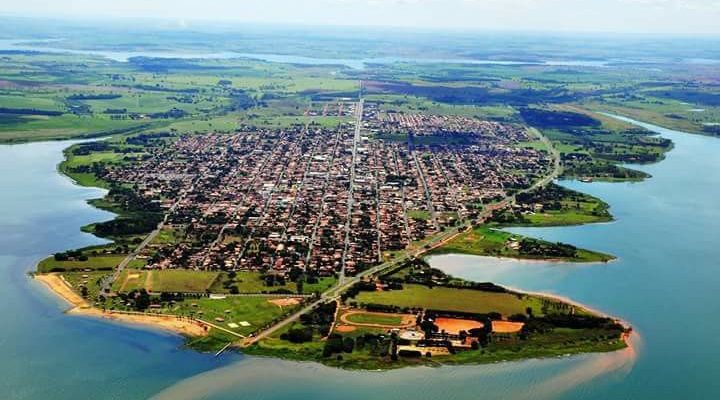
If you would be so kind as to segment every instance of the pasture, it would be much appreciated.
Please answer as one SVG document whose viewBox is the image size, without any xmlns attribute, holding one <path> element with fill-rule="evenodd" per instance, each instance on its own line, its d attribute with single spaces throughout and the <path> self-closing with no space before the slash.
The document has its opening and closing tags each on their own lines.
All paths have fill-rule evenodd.
<svg viewBox="0 0 720 400">
<path fill-rule="evenodd" d="M 458 289 L 443 287 L 430 288 L 422 285 L 407 284 L 403 290 L 397 290 L 378 292 L 360 292 L 355 300 L 360 304 L 373 304 L 392 305 L 404 308 L 412 308 L 475 313 L 483 314 L 493 312 L 498 312 L 505 316 L 520 313 L 525 313 L 527 307 L 530 307 L 538 314 L 543 306 L 539 298 L 532 296 L 490 292 L 467 289 Z"/>
</svg>

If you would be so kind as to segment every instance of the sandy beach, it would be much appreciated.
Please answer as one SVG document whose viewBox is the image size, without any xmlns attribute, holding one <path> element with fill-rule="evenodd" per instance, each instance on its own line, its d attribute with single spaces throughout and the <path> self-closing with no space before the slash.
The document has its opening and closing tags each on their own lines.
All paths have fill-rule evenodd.
<svg viewBox="0 0 720 400">
<path fill-rule="evenodd" d="M 34 278 L 45 285 L 52 292 L 70 304 L 71 308 L 65 312 L 69 314 L 108 319 L 122 323 L 144 326 L 168 331 L 186 336 L 190 336 L 194 337 L 208 335 L 209 328 L 200 322 L 179 318 L 175 316 L 163 315 L 154 315 L 143 313 L 132 313 L 124 312 L 104 311 L 91 306 L 88 302 L 75 292 L 72 289 L 58 274 L 36 274 Z"/>
</svg>

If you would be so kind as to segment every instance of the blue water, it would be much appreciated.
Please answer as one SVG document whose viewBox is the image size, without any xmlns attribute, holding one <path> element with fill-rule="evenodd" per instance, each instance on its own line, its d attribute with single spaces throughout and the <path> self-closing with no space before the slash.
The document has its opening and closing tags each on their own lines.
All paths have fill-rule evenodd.
<svg viewBox="0 0 720 400">
<path fill-rule="evenodd" d="M 513 61 L 478 59 L 448 58 L 433 58 L 383 57 L 348 59 L 350 58 L 328 58 L 310 57 L 288 54 L 236 52 L 232 51 L 221 51 L 206 53 L 194 51 L 166 51 L 150 50 L 120 51 L 89 49 L 70 49 L 51 45 L 62 40 L 33 41 L 33 45 L 23 44 L 21 40 L 0 39 L 0 50 L 35 51 L 48 53 L 94 55 L 121 62 L 127 62 L 130 58 L 140 57 L 192 59 L 231 59 L 244 58 L 276 63 L 280 63 L 304 65 L 340 65 L 354 69 L 363 69 L 370 64 L 412 63 L 429 64 L 441 63 L 448 64 L 497 65 L 519 66 L 524 65 L 568 66 L 587 67 L 605 67 L 612 61 L 572 60 L 554 60 L 530 62 L 526 61 Z"/>
<path fill-rule="evenodd" d="M 654 175 L 643 183 L 594 183 L 562 182 L 566 186 L 590 193 L 610 203 L 616 222 L 568 228 L 519 229 L 515 231 L 612 253 L 620 258 L 611 264 L 580 265 L 514 261 L 455 255 L 432 257 L 432 264 L 464 278 L 493 281 L 527 290 L 554 292 L 628 320 L 640 334 L 633 339 L 634 349 L 611 353 L 476 366 L 407 369 L 385 372 L 350 372 L 323 367 L 315 363 L 298 363 L 273 359 L 233 356 L 225 361 L 179 349 L 182 340 L 171 336 L 62 315 L 62 305 L 23 275 L 37 258 L 52 251 L 97 242 L 77 230 L 80 225 L 107 216 L 88 207 L 83 200 L 101 193 L 75 187 L 53 171 L 65 143 L 44 143 L 0 148 L 0 184 L 3 188 L 1 203 L 0 313 L 3 318 L 0 352 L 0 393 L 10 393 L 3 397 L 36 399 L 65 398 L 249 399 L 459 399 L 720 399 L 720 299 L 720 140 L 657 129 L 677 145 L 664 162 L 640 168 Z"/>
<path fill-rule="evenodd" d="M 1 399 L 142 399 L 182 379 L 226 364 L 239 356 L 221 359 L 182 349 L 183 339 L 177 336 L 122 326 L 92 319 L 64 315 L 62 311 L 68 307 L 27 276 L 38 260 L 53 252 L 99 243 L 99 239 L 78 231 L 81 226 L 91 222 L 110 218 L 111 214 L 97 210 L 86 204 L 86 199 L 102 196 L 102 191 L 77 187 L 56 172 L 56 165 L 61 161 L 63 149 L 68 146 L 67 141 L 6 146 L 0 146 L 0 276 L 0 390 Z"/>
</svg>

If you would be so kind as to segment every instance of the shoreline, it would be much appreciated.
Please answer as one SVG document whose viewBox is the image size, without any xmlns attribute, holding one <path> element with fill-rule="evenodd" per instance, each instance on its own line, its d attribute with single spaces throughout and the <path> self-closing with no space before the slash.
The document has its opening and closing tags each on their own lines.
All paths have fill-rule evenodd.
<svg viewBox="0 0 720 400">
<path fill-rule="evenodd" d="M 618 261 L 621 259 L 615 256 L 611 259 L 607 261 L 589 261 L 585 262 L 554 258 L 538 259 L 540 258 L 519 258 L 485 255 L 480 255 L 468 253 L 454 252 L 443 253 L 439 252 L 424 256 L 423 258 L 428 258 L 446 256 L 461 256 L 478 257 L 501 261 L 504 262 L 523 262 L 539 264 L 544 263 L 552 264 L 555 266 L 560 266 L 564 264 L 571 264 L 579 266 L 584 266 L 607 265 Z"/>
<path fill-rule="evenodd" d="M 594 365 L 587 373 L 596 376 L 626 367 L 630 368 L 638 357 L 643 337 L 626 320 L 616 317 L 592 307 L 558 294 L 523 290 L 510 286 L 500 285 L 505 289 L 516 294 L 537 296 L 562 302 L 581 308 L 599 317 L 609 318 L 621 325 L 625 330 L 618 339 L 625 345 L 617 349 L 603 350 L 569 351 L 555 354 L 480 361 L 458 362 L 451 360 L 445 360 L 439 361 L 431 360 L 431 364 L 405 364 L 392 367 L 366 368 L 353 365 L 335 365 L 332 359 L 312 359 L 288 357 L 283 353 L 278 353 L 273 350 L 267 352 L 262 350 L 258 351 L 251 348 L 248 353 L 238 347 L 238 350 L 249 356 L 261 358 L 276 359 L 301 363 L 312 363 L 347 371 L 384 372 L 409 368 L 432 367 L 469 367 L 492 364 L 505 363 L 520 363 L 535 360 L 542 360 L 579 357 L 586 355 L 601 357 L 596 360 L 600 365 Z M 609 356 L 613 361 L 608 365 L 601 361 Z"/>
<path fill-rule="evenodd" d="M 506 285 L 499 285 L 510 291 L 521 294 L 543 297 L 565 303 L 577 307 L 581 308 L 599 316 L 611 319 L 619 323 L 632 332 L 636 332 L 629 323 L 629 322 L 623 319 L 606 313 L 591 306 L 582 303 L 565 296 L 557 294 L 545 292 L 529 291 Z"/>
<path fill-rule="evenodd" d="M 200 322 L 169 315 L 155 315 L 143 313 L 118 312 L 114 311 L 104 311 L 94 307 L 79 295 L 57 274 L 34 274 L 32 278 L 44 285 L 52 294 L 68 303 L 71 307 L 64 312 L 67 314 L 109 320 L 129 325 L 141 326 L 173 333 L 186 337 L 202 337 L 209 335 L 209 327 Z"/>
<path fill-rule="evenodd" d="M 71 305 L 71 308 L 64 312 L 67 314 L 108 320 L 131 326 L 142 326 L 150 329 L 163 331 L 189 338 L 207 337 L 213 326 L 202 321 L 185 319 L 181 317 L 166 314 L 158 315 L 139 313 L 102 310 L 93 306 L 72 289 L 71 285 L 58 274 L 40 274 L 34 273 L 33 277 L 38 280 L 53 293 Z M 543 262 L 585 264 L 606 264 L 617 260 L 617 256 L 609 255 L 611 259 L 604 261 L 600 260 L 587 262 L 558 259 L 541 259 L 514 257 L 487 257 L 513 260 L 519 260 Z M 56 173 L 65 177 L 74 185 L 80 187 L 90 187 L 107 193 L 107 189 L 93 185 L 83 185 L 61 168 L 69 159 L 67 151 L 75 142 L 63 150 L 64 160 L 56 166 Z M 628 324 L 619 320 L 624 327 L 629 328 L 628 332 L 622 333 L 621 340 L 626 346 L 622 349 L 610 352 L 623 351 L 632 345 L 628 342 L 633 332 Z M 608 316 L 604 313 L 598 312 L 573 301 L 566 301 L 570 304 L 578 306 L 603 316 Z M 612 215 L 609 220 L 595 223 L 613 223 L 617 221 Z M 102 140 L 96 138 L 75 140 L 74 142 Z M 553 298 L 553 294 L 538 293 L 537 295 Z M 439 252 L 428 256 L 447 254 L 464 254 L 462 253 L 447 253 Z M 436 245 L 436 249 L 443 246 L 450 238 Z M 282 359 L 292 359 L 281 356 L 274 355 L 270 356 Z M 525 359 L 508 360 L 508 362 L 521 361 Z M 519 293 L 534 294 L 520 290 Z M 571 355 L 589 354 L 580 352 Z M 586 225 L 591 223 L 581 223 L 580 225 Z M 87 203 L 92 207 L 99 208 L 91 204 Z M 74 141 L 70 139 L 61 141 Z M 472 365 L 476 363 L 468 363 Z"/>
</svg>

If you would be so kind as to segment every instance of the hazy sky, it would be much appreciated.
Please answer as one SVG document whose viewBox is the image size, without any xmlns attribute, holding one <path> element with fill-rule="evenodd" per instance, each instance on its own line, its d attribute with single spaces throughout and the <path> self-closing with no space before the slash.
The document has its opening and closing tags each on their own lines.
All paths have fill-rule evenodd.
<svg viewBox="0 0 720 400">
<path fill-rule="evenodd" d="M 191 25 L 193 20 L 210 20 L 305 24 L 318 25 L 369 25 L 490 30 L 506 29 L 513 30 L 635 32 L 658 33 L 691 33 L 720 34 L 720 0 L 63 0 L 0 0 L 0 13 L 16 15 L 91 17 L 145 17 L 169 19 L 180 26 Z"/>
</svg>

